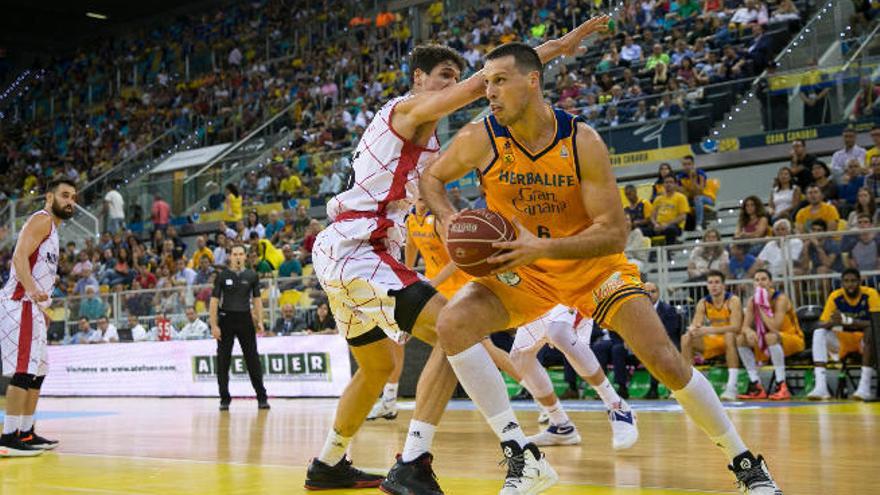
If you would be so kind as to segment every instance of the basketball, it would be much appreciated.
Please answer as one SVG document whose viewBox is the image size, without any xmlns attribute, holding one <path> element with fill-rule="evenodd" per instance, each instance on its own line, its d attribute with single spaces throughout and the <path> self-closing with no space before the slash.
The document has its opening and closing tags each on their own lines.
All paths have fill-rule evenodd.
<svg viewBox="0 0 880 495">
<path fill-rule="evenodd" d="M 458 268 L 472 276 L 481 277 L 490 274 L 494 268 L 493 264 L 487 262 L 486 259 L 503 251 L 493 247 L 492 243 L 510 241 L 515 238 L 515 230 L 512 224 L 499 214 L 485 209 L 464 211 L 450 226 L 447 241 L 447 248 L 451 258 Z"/>
</svg>

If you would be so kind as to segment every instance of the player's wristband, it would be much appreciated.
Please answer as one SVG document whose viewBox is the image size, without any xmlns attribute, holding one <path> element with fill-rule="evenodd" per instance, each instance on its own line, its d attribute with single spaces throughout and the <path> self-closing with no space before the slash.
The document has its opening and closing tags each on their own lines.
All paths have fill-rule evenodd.
<svg viewBox="0 0 880 495">
<path fill-rule="evenodd" d="M 845 315 L 842 318 L 842 323 L 845 325 L 850 325 L 852 324 L 854 320 L 851 316 Z"/>
</svg>

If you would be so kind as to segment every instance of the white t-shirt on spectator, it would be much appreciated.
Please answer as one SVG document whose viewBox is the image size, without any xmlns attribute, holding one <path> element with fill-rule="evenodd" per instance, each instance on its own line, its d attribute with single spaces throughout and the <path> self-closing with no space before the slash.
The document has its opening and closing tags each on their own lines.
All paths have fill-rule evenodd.
<svg viewBox="0 0 880 495">
<path fill-rule="evenodd" d="M 767 264 L 767 268 L 774 277 L 783 275 L 785 271 L 785 261 L 783 257 L 783 253 L 778 241 L 773 240 L 767 243 L 758 255 L 758 259 L 763 261 Z M 791 239 L 788 241 L 789 249 L 789 257 L 793 262 L 799 260 L 803 247 L 803 242 L 799 239 Z"/>
<path fill-rule="evenodd" d="M 218 245 L 213 251 L 214 265 L 222 266 L 226 265 L 227 256 L 226 249 Z"/>
<path fill-rule="evenodd" d="M 208 326 L 205 322 L 197 318 L 195 321 L 187 323 L 175 337 L 181 340 L 194 340 L 207 338 L 210 334 Z"/>
<path fill-rule="evenodd" d="M 132 340 L 135 342 L 143 341 L 152 340 L 150 333 L 146 330 L 144 326 L 140 324 L 136 324 L 131 330 L 132 334 Z"/>
<path fill-rule="evenodd" d="M 124 218 L 124 200 L 122 196 L 116 189 L 106 192 L 104 199 L 108 204 L 108 213 L 110 218 L 119 219 Z"/>
<path fill-rule="evenodd" d="M 228 62 L 233 65 L 240 66 L 243 58 L 241 51 L 236 47 L 230 51 L 228 58 Z"/>
<path fill-rule="evenodd" d="M 636 61 L 640 61 L 642 53 L 642 49 L 640 45 L 634 43 L 630 46 L 623 45 L 620 51 L 620 58 L 629 62 Z"/>
<path fill-rule="evenodd" d="M 119 338 L 117 328 L 111 322 L 107 327 L 106 332 L 103 333 L 102 340 L 104 343 L 117 342 L 119 341 Z"/>
</svg>

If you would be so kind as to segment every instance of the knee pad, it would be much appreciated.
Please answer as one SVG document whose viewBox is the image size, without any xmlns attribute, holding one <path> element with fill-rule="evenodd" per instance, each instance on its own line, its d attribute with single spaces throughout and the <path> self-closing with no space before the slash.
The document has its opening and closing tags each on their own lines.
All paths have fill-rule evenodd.
<svg viewBox="0 0 880 495">
<path fill-rule="evenodd" d="M 34 375 L 25 373 L 15 373 L 10 381 L 10 385 L 26 390 L 30 388 L 34 380 Z"/>
<path fill-rule="evenodd" d="M 41 389 L 45 376 L 36 376 L 33 380 L 31 385 L 29 388 L 33 390 L 37 390 Z"/>
</svg>

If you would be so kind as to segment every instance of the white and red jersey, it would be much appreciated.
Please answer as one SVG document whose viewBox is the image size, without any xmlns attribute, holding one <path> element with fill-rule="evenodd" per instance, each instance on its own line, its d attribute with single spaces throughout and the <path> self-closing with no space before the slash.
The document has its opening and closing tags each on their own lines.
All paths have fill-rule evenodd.
<svg viewBox="0 0 880 495">
<path fill-rule="evenodd" d="M 360 219 L 379 219 L 378 225 L 371 222 L 363 222 L 363 227 L 346 228 L 346 237 L 363 239 L 376 238 L 375 229 L 385 231 L 392 227 L 401 232 L 405 232 L 405 217 L 412 207 L 418 188 L 418 181 L 430 158 L 439 152 L 439 142 L 435 133 L 425 146 L 420 146 L 401 136 L 392 128 L 391 121 L 395 106 L 413 95 L 409 94 L 391 100 L 382 107 L 366 129 L 355 151 L 352 162 L 352 178 L 347 189 L 330 200 L 327 207 L 328 218 L 337 222 Z"/>
<path fill-rule="evenodd" d="M 45 293 L 51 297 L 38 305 L 44 308 L 51 306 L 51 298 L 56 276 L 59 257 L 59 239 L 57 229 L 53 220 L 50 232 L 42 241 L 38 247 L 29 257 L 29 263 L 31 270 L 31 274 L 39 290 Z M 28 300 L 25 290 L 20 281 L 13 263 L 8 281 L 0 292 L 0 299 L 13 300 L 13 301 Z M 47 211 L 41 210 L 34 213 L 28 220 L 37 215 L 50 215 Z"/>
</svg>

